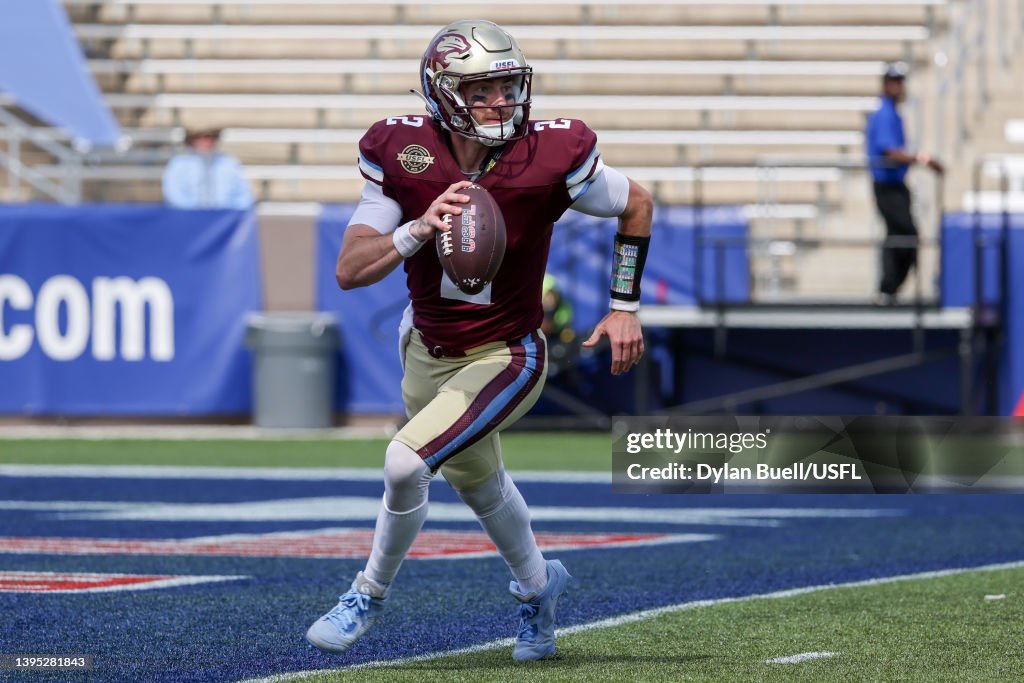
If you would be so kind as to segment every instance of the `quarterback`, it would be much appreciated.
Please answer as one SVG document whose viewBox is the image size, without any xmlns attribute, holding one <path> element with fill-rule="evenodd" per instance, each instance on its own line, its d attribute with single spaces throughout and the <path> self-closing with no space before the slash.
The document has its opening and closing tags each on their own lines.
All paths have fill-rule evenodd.
<svg viewBox="0 0 1024 683">
<path fill-rule="evenodd" d="M 336 607 L 311 625 L 306 638 L 323 651 L 344 652 L 381 618 L 399 568 L 427 517 L 428 484 L 439 471 L 473 511 L 511 571 L 510 593 L 520 606 L 514 660 L 540 660 L 555 652 L 555 609 L 571 578 L 559 560 L 545 560 L 536 544 L 526 503 L 502 465 L 499 432 L 525 414 L 539 397 L 547 372 L 541 291 L 554 222 L 569 208 L 620 220 L 614 246 L 609 311 L 583 345 L 592 347 L 605 335 L 612 345 L 611 373 L 623 374 L 640 360 L 645 348 L 638 317 L 641 277 L 650 239 L 652 199 L 646 190 L 601 161 L 595 133 L 577 119 L 530 120 L 532 70 L 514 38 L 489 20 L 461 20 L 446 26 L 430 41 L 421 61 L 420 78 L 427 114 L 394 116 L 375 123 L 360 141 L 358 166 L 366 181 L 361 199 L 345 232 L 335 274 L 342 290 L 372 285 L 403 264 L 410 298 L 400 330 L 403 398 L 409 420 L 386 448 L 385 491 L 368 560 Z M 477 294 L 464 293 L 445 275 L 432 244 L 436 232 L 450 230 L 442 217 L 459 215 L 469 197 L 459 192 L 474 182 L 486 188 L 502 210 L 507 230 L 506 253 L 495 279 Z"/>
</svg>

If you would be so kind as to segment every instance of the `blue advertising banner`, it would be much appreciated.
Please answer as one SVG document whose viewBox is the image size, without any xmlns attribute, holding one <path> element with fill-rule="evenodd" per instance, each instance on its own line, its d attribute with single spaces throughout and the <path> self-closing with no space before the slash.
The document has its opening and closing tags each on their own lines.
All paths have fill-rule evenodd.
<svg viewBox="0 0 1024 683">
<path fill-rule="evenodd" d="M 642 284 L 642 304 L 696 305 L 719 302 L 742 303 L 750 300 L 749 264 L 746 245 L 747 225 L 741 206 L 712 206 L 699 209 L 687 206 L 662 206 L 656 208 L 653 218 L 651 247 L 646 264 Z M 607 313 L 613 239 L 618 226 L 617 219 L 600 219 L 569 210 L 555 226 L 547 271 L 555 277 L 563 294 L 573 305 L 575 325 L 578 330 L 592 328 Z"/>
<path fill-rule="evenodd" d="M 36 415 L 130 415 L 169 416 L 242 413 L 251 408 L 250 358 L 243 346 L 246 314 L 261 307 L 259 257 L 255 214 L 238 211 L 180 211 L 158 206 L 82 206 L 18 205 L 0 207 L 0 388 L 0 413 Z"/>
<path fill-rule="evenodd" d="M 951 212 L 943 215 L 942 234 L 941 278 L 940 284 L 941 300 L 944 306 L 971 306 L 975 301 L 978 278 L 977 265 L 981 266 L 980 280 L 985 303 L 998 303 L 1002 276 L 999 251 L 1003 240 L 1004 216 L 999 213 L 985 213 Z M 1024 214 L 1006 214 L 1007 226 L 1019 230 L 1024 224 Z"/>
<path fill-rule="evenodd" d="M 343 234 L 355 205 L 326 206 L 318 221 L 316 293 L 317 309 L 335 314 L 338 320 L 340 336 L 336 406 L 340 410 L 368 414 L 404 414 L 400 388 L 402 373 L 398 351 L 398 329 L 402 314 L 409 301 L 405 283 L 405 271 L 400 267 L 372 286 L 342 292 L 336 283 L 335 268 Z"/>
<path fill-rule="evenodd" d="M 341 293 L 335 281 L 335 265 L 344 230 L 354 205 L 327 206 L 318 220 L 317 272 L 317 308 L 337 315 L 341 332 L 337 408 L 356 413 L 404 413 L 400 389 L 401 369 L 398 357 L 397 329 L 408 300 L 404 271 L 400 268 L 375 285 Z M 652 244 L 642 285 L 644 303 L 687 305 L 723 299 L 732 302 L 749 301 L 749 267 L 745 240 L 747 228 L 741 207 L 706 207 L 699 212 L 689 207 L 661 207 L 655 212 Z M 608 310 L 611 251 L 617 220 L 601 219 L 570 211 L 555 225 L 548 269 L 574 310 L 574 327 L 586 335 Z"/>
<path fill-rule="evenodd" d="M 943 243 L 941 289 L 942 303 L 946 306 L 969 306 L 975 302 L 976 283 L 980 279 L 985 302 L 991 304 L 1000 303 L 1005 342 L 1000 350 L 1000 367 L 999 414 L 1009 415 L 1024 396 L 1024 214 L 952 212 L 943 216 Z M 1000 251 L 1004 238 L 1008 241 L 1004 274 Z M 978 279 L 976 265 L 981 262 L 982 271 Z M 999 301 L 1001 290 L 1006 301 Z"/>
</svg>

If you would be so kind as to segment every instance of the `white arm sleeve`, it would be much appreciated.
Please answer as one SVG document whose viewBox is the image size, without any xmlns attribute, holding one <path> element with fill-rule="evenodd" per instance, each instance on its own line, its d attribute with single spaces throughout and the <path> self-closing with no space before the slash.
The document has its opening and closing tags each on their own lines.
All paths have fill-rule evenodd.
<svg viewBox="0 0 1024 683">
<path fill-rule="evenodd" d="M 626 207 L 629 194 L 629 180 L 625 175 L 611 167 L 605 166 L 602 171 L 589 185 L 585 193 L 574 202 L 570 208 L 592 216 L 605 217 L 616 217 L 622 214 Z"/>
<path fill-rule="evenodd" d="M 402 217 L 402 209 L 396 201 L 384 195 L 381 187 L 374 183 L 366 182 L 362 191 L 359 202 L 347 225 L 362 224 L 370 226 L 382 234 L 392 233 L 398 226 Z"/>
</svg>

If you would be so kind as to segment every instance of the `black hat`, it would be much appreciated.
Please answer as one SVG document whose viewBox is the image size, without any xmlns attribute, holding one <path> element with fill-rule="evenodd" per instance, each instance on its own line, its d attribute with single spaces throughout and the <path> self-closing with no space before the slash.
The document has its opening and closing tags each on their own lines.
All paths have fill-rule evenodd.
<svg viewBox="0 0 1024 683">
<path fill-rule="evenodd" d="M 886 64 L 885 70 L 883 76 L 883 80 L 902 80 L 906 78 L 909 71 L 908 65 L 905 62 L 899 61 Z"/>
</svg>

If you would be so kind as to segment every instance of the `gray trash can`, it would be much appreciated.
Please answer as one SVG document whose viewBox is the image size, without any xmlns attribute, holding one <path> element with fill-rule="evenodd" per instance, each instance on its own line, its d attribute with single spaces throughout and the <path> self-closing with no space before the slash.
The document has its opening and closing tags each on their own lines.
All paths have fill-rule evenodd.
<svg viewBox="0 0 1024 683">
<path fill-rule="evenodd" d="M 246 344 L 253 352 L 253 386 L 254 400 L 253 423 L 260 427 L 275 428 L 326 428 L 332 426 L 334 411 L 336 354 L 339 347 L 338 325 L 333 315 L 325 313 L 252 313 L 247 321 Z"/>
</svg>

